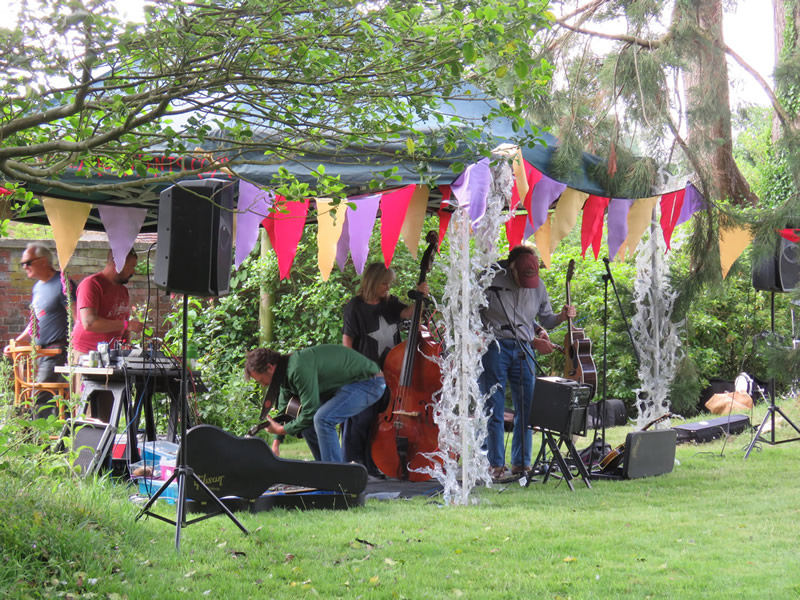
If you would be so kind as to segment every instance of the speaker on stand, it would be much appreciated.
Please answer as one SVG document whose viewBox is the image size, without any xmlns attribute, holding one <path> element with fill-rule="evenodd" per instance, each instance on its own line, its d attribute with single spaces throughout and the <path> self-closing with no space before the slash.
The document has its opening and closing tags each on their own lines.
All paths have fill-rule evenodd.
<svg viewBox="0 0 800 600">
<path fill-rule="evenodd" d="M 182 354 L 180 408 L 180 447 L 176 469 L 170 477 L 142 508 L 136 519 L 146 514 L 176 526 L 175 539 L 176 550 L 180 551 L 181 528 L 208 517 L 204 516 L 191 520 L 186 520 L 186 486 L 189 481 L 205 492 L 212 503 L 246 534 L 247 530 L 235 517 L 229 509 L 206 485 L 188 465 L 186 437 L 188 420 L 187 327 L 188 295 L 211 296 L 226 294 L 229 290 L 232 251 L 233 195 L 233 182 L 213 179 L 182 181 L 162 192 L 159 204 L 157 255 L 154 277 L 156 285 L 169 291 L 183 293 Z M 176 517 L 173 521 L 149 510 L 175 479 L 178 484 L 178 497 L 176 503 Z"/>
<path fill-rule="evenodd" d="M 771 332 L 774 339 L 775 332 L 775 293 L 791 291 L 800 286 L 800 247 L 795 243 L 778 236 L 775 255 L 753 264 L 752 282 L 755 290 L 769 291 L 771 295 Z M 764 418 L 747 449 L 745 455 L 745 460 L 749 456 L 756 443 L 760 440 L 772 445 L 800 440 L 800 436 L 778 441 L 775 437 L 775 413 L 780 414 L 796 433 L 800 434 L 800 430 L 775 403 L 775 380 L 771 377 L 769 385 L 769 405 Z M 763 438 L 762 434 L 768 422 L 771 422 L 770 434 L 769 438 Z"/>
</svg>

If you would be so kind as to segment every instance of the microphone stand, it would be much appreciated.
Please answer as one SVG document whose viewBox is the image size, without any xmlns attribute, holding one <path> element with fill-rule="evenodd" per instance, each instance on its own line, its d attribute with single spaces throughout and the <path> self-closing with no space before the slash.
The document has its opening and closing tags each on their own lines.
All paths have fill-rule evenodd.
<svg viewBox="0 0 800 600">
<path fill-rule="evenodd" d="M 602 393 L 600 401 L 596 403 L 598 407 L 597 417 L 601 424 L 601 447 L 605 449 L 606 437 L 606 425 L 607 373 L 608 365 L 607 361 L 608 313 L 608 283 L 612 286 L 625 327 L 631 343 L 632 350 L 638 366 L 640 366 L 640 357 L 624 310 L 610 268 L 610 259 L 604 256 L 603 261 L 607 272 L 603 275 L 604 287 L 603 337 L 603 378 Z M 596 444 L 598 433 L 598 429 L 595 423 L 594 435 L 589 458 L 590 470 L 595 461 Z M 598 456 L 597 460 L 603 457 Z"/>
<path fill-rule="evenodd" d="M 508 325 L 501 326 L 501 330 L 506 330 L 511 331 L 520 353 L 518 358 L 525 361 L 532 378 L 533 386 L 535 386 L 536 372 L 536 362 L 532 355 L 533 349 L 530 343 L 531 353 L 529 354 L 522 343 L 518 334 L 517 326 L 509 317 L 508 312 L 499 294 L 500 291 L 515 291 L 510 289 L 504 290 L 495 286 L 490 286 L 490 290 L 495 293 Z M 523 380 L 522 365 L 520 365 L 519 392 L 522 426 L 521 437 L 521 449 L 523 461 L 525 463 L 525 454 L 527 447 L 526 439 L 530 416 L 526 410 L 525 398 L 523 396 L 524 389 Z M 525 473 L 530 469 L 530 465 L 522 465 Z M 531 393 L 531 403 L 533 402 Z"/>
</svg>

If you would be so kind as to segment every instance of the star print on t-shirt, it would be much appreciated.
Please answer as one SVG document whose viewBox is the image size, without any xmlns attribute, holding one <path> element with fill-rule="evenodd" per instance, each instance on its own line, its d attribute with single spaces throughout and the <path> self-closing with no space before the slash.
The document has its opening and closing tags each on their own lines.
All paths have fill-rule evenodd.
<svg viewBox="0 0 800 600">
<path fill-rule="evenodd" d="M 395 336 L 397 329 L 397 325 L 389 324 L 383 316 L 379 316 L 379 327 L 366 335 L 375 340 L 378 346 L 378 355 L 381 356 L 386 350 L 391 349 L 394 345 Z"/>
</svg>

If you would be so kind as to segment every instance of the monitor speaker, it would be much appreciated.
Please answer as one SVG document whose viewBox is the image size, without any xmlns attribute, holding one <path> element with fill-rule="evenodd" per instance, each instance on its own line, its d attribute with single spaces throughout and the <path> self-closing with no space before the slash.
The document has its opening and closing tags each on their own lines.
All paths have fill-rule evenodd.
<svg viewBox="0 0 800 600">
<path fill-rule="evenodd" d="M 210 179 L 181 181 L 160 194 L 156 261 L 154 279 L 156 285 L 168 291 L 204 297 L 228 294 L 232 258 L 233 232 L 233 183 L 219 179 Z"/>
<path fill-rule="evenodd" d="M 776 247 L 775 254 L 766 258 L 759 263 L 754 263 L 752 279 L 754 288 L 758 290 L 780 292 L 793 290 L 800 285 L 800 247 L 795 243 L 780 237 Z"/>
<path fill-rule="evenodd" d="M 623 478 L 632 479 L 654 476 L 669 473 L 673 470 L 676 450 L 677 431 L 671 430 L 643 431 L 631 432 L 626 436 L 625 455 L 622 471 Z"/>
</svg>

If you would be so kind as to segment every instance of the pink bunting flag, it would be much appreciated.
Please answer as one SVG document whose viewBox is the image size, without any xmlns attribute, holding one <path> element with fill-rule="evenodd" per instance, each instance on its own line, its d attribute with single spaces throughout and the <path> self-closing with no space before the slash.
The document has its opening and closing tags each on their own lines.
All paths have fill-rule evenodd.
<svg viewBox="0 0 800 600">
<path fill-rule="evenodd" d="M 108 237 L 117 272 L 121 271 L 124 266 L 127 256 L 134 244 L 136 238 L 140 231 L 146 217 L 147 209 L 121 206 L 98 205 L 98 212 Z"/>
<path fill-rule="evenodd" d="M 287 202 L 283 196 L 275 196 L 275 206 L 278 211 L 261 221 L 269 236 L 272 246 L 276 253 L 281 280 L 288 278 L 297 250 L 297 246 L 302 236 L 305 221 L 309 206 L 309 200 Z"/>
<path fill-rule="evenodd" d="M 452 215 L 452 211 L 445 208 L 445 207 L 449 206 L 451 195 L 451 189 L 450 185 L 439 185 L 439 189 L 442 195 L 442 201 L 438 210 L 439 224 L 439 238 L 437 248 L 441 248 L 442 243 L 446 234 Z"/>
<path fill-rule="evenodd" d="M 258 231 L 260 223 L 268 216 L 273 202 L 274 193 L 270 190 L 263 190 L 257 186 L 248 182 L 239 180 L 239 192 L 237 208 L 237 217 L 235 256 L 235 267 L 239 267 L 253 249 L 258 239 Z"/>
<path fill-rule="evenodd" d="M 684 201 L 685 188 L 674 192 L 662 195 L 660 203 L 661 211 L 660 223 L 662 230 L 667 250 L 670 250 L 671 237 L 679 219 Z"/>
<path fill-rule="evenodd" d="M 566 184 L 558 182 L 545 175 L 543 175 L 535 186 L 531 186 L 532 191 L 531 204 L 529 212 L 533 226 L 534 231 L 538 230 L 547 220 L 548 209 L 558 198 L 566 188 Z"/>
<path fill-rule="evenodd" d="M 344 272 L 348 251 L 351 255 L 356 271 L 360 276 L 365 266 L 369 250 L 369 241 L 373 231 L 378 209 L 381 199 L 381 194 L 348 198 L 348 203 L 355 204 L 355 208 L 348 208 L 345 218 L 346 220 L 337 247 L 337 255 L 336 259 L 340 269 Z"/>
<path fill-rule="evenodd" d="M 606 209 L 610 202 L 609 198 L 594 195 L 590 195 L 586 200 L 583 209 L 583 215 L 581 229 L 582 258 L 585 258 L 585 253 L 590 244 L 592 246 L 595 258 L 597 260 L 602 242 L 603 223 Z"/>
<path fill-rule="evenodd" d="M 394 191 L 384 193 L 380 201 L 381 217 L 381 246 L 386 268 L 390 267 L 409 204 L 415 190 L 416 185 L 410 185 Z"/>
<path fill-rule="evenodd" d="M 608 207 L 607 222 L 608 234 L 607 239 L 609 250 L 609 258 L 613 260 L 628 235 L 628 214 L 634 202 L 632 199 L 628 199 L 612 198 Z"/>
</svg>

